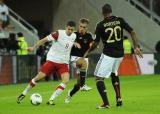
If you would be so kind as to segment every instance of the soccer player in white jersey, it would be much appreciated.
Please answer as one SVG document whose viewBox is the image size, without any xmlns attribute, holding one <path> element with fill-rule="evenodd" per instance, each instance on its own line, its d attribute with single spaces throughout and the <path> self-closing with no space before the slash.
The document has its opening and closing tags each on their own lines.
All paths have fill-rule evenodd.
<svg viewBox="0 0 160 114">
<path fill-rule="evenodd" d="M 38 74 L 32 79 L 24 90 L 19 96 L 17 99 L 17 103 L 21 103 L 22 99 L 26 96 L 29 90 L 36 85 L 39 80 L 44 78 L 46 75 L 48 76 L 55 70 L 59 72 L 62 79 L 62 82 L 58 85 L 56 89 L 51 96 L 47 104 L 52 105 L 54 105 L 54 100 L 62 93 L 66 86 L 69 80 L 69 70 L 68 65 L 70 57 L 70 52 L 73 45 L 75 45 L 78 49 L 81 46 L 74 42 L 76 38 L 76 34 L 74 33 L 75 27 L 75 22 L 71 21 L 70 20 L 67 24 L 66 29 L 64 30 L 59 30 L 38 41 L 34 46 L 29 48 L 28 50 L 31 52 L 33 51 L 40 46 L 49 41 L 52 41 L 52 45 L 47 55 L 47 57 L 46 62 L 42 65 Z"/>
</svg>

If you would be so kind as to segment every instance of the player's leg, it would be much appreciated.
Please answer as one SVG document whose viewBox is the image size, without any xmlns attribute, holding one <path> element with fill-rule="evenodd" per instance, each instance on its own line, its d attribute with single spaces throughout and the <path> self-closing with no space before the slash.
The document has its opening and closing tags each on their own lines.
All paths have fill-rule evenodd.
<svg viewBox="0 0 160 114">
<path fill-rule="evenodd" d="M 20 103 L 22 99 L 26 96 L 29 90 L 36 85 L 37 81 L 38 81 L 46 76 L 46 74 L 48 74 L 53 70 L 54 66 L 52 62 L 48 61 L 46 62 L 42 65 L 39 73 L 32 79 L 24 90 L 21 95 L 18 96 L 17 103 Z"/>
<path fill-rule="evenodd" d="M 68 91 L 68 93 L 65 99 L 65 103 L 69 103 L 70 102 L 73 95 L 79 91 L 80 87 L 80 75 L 77 75 L 77 82 L 72 89 Z"/>
<path fill-rule="evenodd" d="M 114 63 L 111 75 L 112 84 L 114 88 L 116 96 L 116 104 L 117 106 L 121 106 L 122 104 L 122 99 L 120 89 L 120 83 L 119 76 L 117 74 L 118 69 L 120 64 L 122 60 L 122 58 L 117 58 Z"/>
<path fill-rule="evenodd" d="M 80 88 L 80 75 L 77 75 L 77 82 L 74 86 L 73 89 L 70 90 L 70 96 L 72 97 Z"/>
<path fill-rule="evenodd" d="M 37 81 L 45 77 L 45 74 L 43 72 L 39 72 L 35 77 L 35 78 L 32 79 L 22 93 L 22 94 L 19 95 L 17 99 L 17 100 L 18 105 L 27 94 L 29 90 L 35 86 Z"/>
<path fill-rule="evenodd" d="M 109 108 L 109 103 L 107 95 L 107 92 L 104 81 L 104 78 L 103 78 L 96 76 L 96 83 L 97 89 L 103 101 L 103 104 L 97 107 L 98 108 Z"/>
<path fill-rule="evenodd" d="M 113 58 L 107 56 L 103 54 L 102 54 L 99 61 L 98 61 L 94 74 L 96 77 L 96 83 L 97 89 L 102 99 L 103 102 L 104 103 L 96 108 L 102 109 L 105 108 L 109 108 L 109 103 L 107 95 L 107 92 L 104 81 L 104 78 L 109 78 L 110 74 L 112 70 L 113 63 L 113 61 L 114 63 Z"/>
<path fill-rule="evenodd" d="M 80 87 L 81 85 L 80 90 L 83 91 L 88 91 L 92 89 L 92 88 L 86 85 L 85 83 L 87 75 L 88 65 L 89 63 L 88 58 L 83 59 L 85 60 L 83 63 L 83 67 L 79 70 L 81 70 L 83 71 L 80 71 L 79 75 L 80 75 L 81 84 Z M 84 66 L 85 68 L 83 68 Z M 85 72 L 84 70 L 85 69 Z"/>
<path fill-rule="evenodd" d="M 122 99 L 120 91 L 120 83 L 119 78 L 116 74 L 115 76 L 115 73 L 111 73 L 112 84 L 114 88 L 116 95 L 116 102 L 117 104 L 115 105 L 120 106 L 122 105 Z"/>
<path fill-rule="evenodd" d="M 71 67 L 72 67 L 76 70 L 77 74 L 76 76 L 77 80 L 76 84 L 74 85 L 72 89 L 69 90 L 65 99 L 65 103 L 69 103 L 71 101 L 71 97 L 78 91 L 79 91 L 80 87 L 80 80 L 79 69 L 77 69 L 77 67 L 76 62 L 78 57 L 72 56 L 71 58 L 72 62 L 70 63 Z"/>
<path fill-rule="evenodd" d="M 88 89 L 86 85 L 85 87 L 85 82 L 87 72 L 88 64 L 87 60 L 85 58 L 81 58 L 81 57 L 76 61 L 76 65 L 77 67 L 80 71 L 79 76 L 80 74 L 80 86 L 82 87 L 84 88 L 80 89 L 86 91 L 84 90 L 89 90 L 92 89 L 88 87 Z M 83 86 L 84 86 L 84 87 L 83 87 Z"/>
<path fill-rule="evenodd" d="M 58 85 L 56 89 L 51 96 L 48 102 L 46 103 L 50 105 L 55 105 L 54 102 L 54 101 L 64 90 L 66 86 L 69 81 L 69 70 L 67 65 L 66 64 L 62 66 L 60 66 L 59 70 L 58 70 L 61 76 L 62 82 Z"/>
<path fill-rule="evenodd" d="M 76 63 L 77 69 L 81 70 L 80 71 L 79 76 L 80 74 L 80 86 L 82 87 L 85 83 L 86 71 L 87 67 L 87 63 L 85 59 L 80 57 L 80 58 L 77 59 Z"/>
</svg>

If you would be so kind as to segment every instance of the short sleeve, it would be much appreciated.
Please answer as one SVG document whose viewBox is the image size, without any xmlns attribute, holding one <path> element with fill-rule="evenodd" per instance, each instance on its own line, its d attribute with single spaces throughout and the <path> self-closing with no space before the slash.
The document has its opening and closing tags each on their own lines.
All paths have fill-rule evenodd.
<svg viewBox="0 0 160 114">
<path fill-rule="evenodd" d="M 131 33 L 133 30 L 133 29 L 122 17 L 121 20 L 122 26 L 127 32 Z"/>
<path fill-rule="evenodd" d="M 47 36 L 49 42 L 50 41 L 57 41 L 59 35 L 57 30 L 56 32 L 53 33 Z"/>
</svg>

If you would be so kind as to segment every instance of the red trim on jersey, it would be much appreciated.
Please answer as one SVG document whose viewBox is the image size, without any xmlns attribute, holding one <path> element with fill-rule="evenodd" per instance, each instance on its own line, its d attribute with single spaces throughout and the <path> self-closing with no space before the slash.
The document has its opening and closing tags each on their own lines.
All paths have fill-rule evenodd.
<svg viewBox="0 0 160 114">
<path fill-rule="evenodd" d="M 54 39 L 57 40 L 59 35 L 58 31 L 55 32 L 51 34 Z"/>
<path fill-rule="evenodd" d="M 64 87 L 63 87 L 59 85 L 56 89 L 56 90 L 59 89 L 64 90 Z"/>
</svg>

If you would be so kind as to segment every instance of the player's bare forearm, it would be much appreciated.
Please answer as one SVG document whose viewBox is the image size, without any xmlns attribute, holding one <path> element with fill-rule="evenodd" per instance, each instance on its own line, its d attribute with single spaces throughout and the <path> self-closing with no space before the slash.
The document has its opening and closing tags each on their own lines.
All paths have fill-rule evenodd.
<svg viewBox="0 0 160 114">
<path fill-rule="evenodd" d="M 35 49 L 44 44 L 48 41 L 47 37 L 46 37 L 42 39 L 37 42 L 33 47 Z"/>
<path fill-rule="evenodd" d="M 33 47 L 29 47 L 28 50 L 29 52 L 33 52 L 34 50 L 48 41 L 47 37 L 46 37 L 42 39 L 37 42 Z"/>
<path fill-rule="evenodd" d="M 143 58 L 143 55 L 139 47 L 138 46 L 138 40 L 135 32 L 133 31 L 132 30 L 131 35 L 134 47 L 134 53 L 140 57 L 141 58 Z"/>
<path fill-rule="evenodd" d="M 84 58 L 86 58 L 88 55 L 90 51 L 90 47 L 85 53 L 83 57 Z"/>
<path fill-rule="evenodd" d="M 85 58 L 86 57 L 89 55 L 91 51 L 92 51 L 97 47 L 99 43 L 98 42 L 94 42 L 94 41 L 90 43 L 90 47 L 85 53 L 83 57 Z"/>
<path fill-rule="evenodd" d="M 92 51 L 98 46 L 99 42 L 97 42 L 93 41 L 91 46 L 89 50 L 90 53 Z"/>
<path fill-rule="evenodd" d="M 132 30 L 131 34 L 130 34 L 133 42 L 134 48 L 137 48 L 138 46 L 138 40 L 135 32 L 133 31 Z"/>
</svg>

